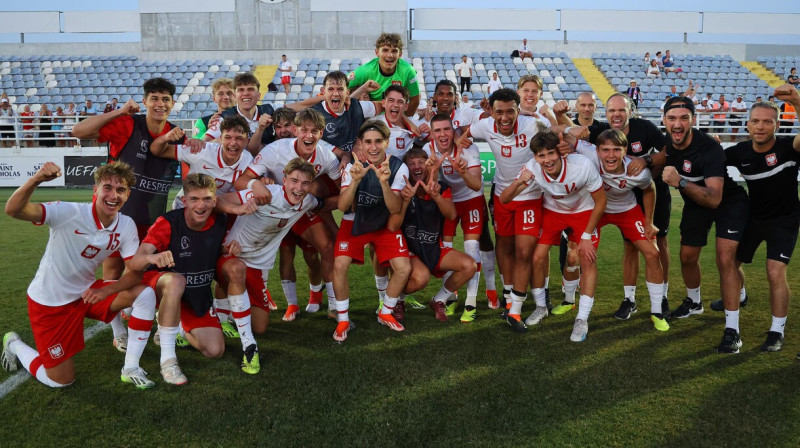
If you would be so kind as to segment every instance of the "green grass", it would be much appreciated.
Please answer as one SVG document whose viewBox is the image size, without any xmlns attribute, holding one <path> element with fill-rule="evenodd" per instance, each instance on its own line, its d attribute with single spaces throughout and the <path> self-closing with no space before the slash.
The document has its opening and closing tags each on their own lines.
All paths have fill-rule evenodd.
<svg viewBox="0 0 800 448">
<path fill-rule="evenodd" d="M 158 374 L 158 349 L 150 343 L 141 362 L 158 387 L 141 392 L 118 381 L 123 358 L 112 346 L 108 329 L 89 341 L 85 350 L 75 357 L 78 379 L 69 389 L 49 390 L 32 379 L 0 401 L 0 446 L 430 446 L 450 444 L 456 446 L 800 446 L 800 396 L 797 392 L 798 312 L 790 310 L 784 351 L 764 355 L 757 350 L 770 323 L 763 247 L 752 266 L 746 266 L 750 305 L 742 311 L 741 324 L 744 347 L 740 355 L 725 356 L 715 353 L 724 327 L 724 316 L 707 308 L 719 293 L 712 245 L 702 254 L 704 315 L 673 322 L 667 334 L 654 331 L 648 317 L 649 305 L 643 279 L 639 286 L 639 313 L 625 323 L 612 318 L 621 298 L 621 242 L 617 231 L 604 231 L 600 252 L 600 281 L 587 340 L 579 345 L 568 341 L 575 313 L 551 317 L 525 335 L 513 334 L 480 297 L 478 319 L 471 325 L 434 321 L 431 311 L 408 311 L 406 332 L 394 333 L 375 322 L 376 293 L 370 267 L 352 267 L 350 275 L 352 294 L 351 317 L 359 325 L 344 344 L 335 344 L 331 337 L 335 325 L 320 313 L 289 323 L 281 322 L 282 311 L 274 313 L 268 333 L 258 338 L 262 357 L 262 373 L 251 377 L 239 371 L 240 347 L 238 341 L 229 341 L 222 360 L 207 360 L 191 349 L 178 352 L 181 364 L 190 381 L 184 388 L 165 385 Z M 25 341 L 32 342 L 25 304 L 25 290 L 33 276 L 47 240 L 47 229 L 1 216 L 0 331 L 17 330 Z M 680 198 L 675 196 L 671 239 L 672 257 L 670 300 L 674 308 L 684 296 L 678 260 Z M 89 190 L 42 189 L 35 200 L 89 200 Z M 276 267 L 269 284 L 280 306 L 284 305 Z M 440 286 L 436 280 L 418 297 L 425 302 Z M 800 280 L 790 265 L 790 286 L 797 291 Z M 301 262 L 298 291 L 306 291 Z M 554 302 L 562 299 L 554 275 Z M 1 189 L 0 200 L 3 204 L 11 190 Z"/>
</svg>

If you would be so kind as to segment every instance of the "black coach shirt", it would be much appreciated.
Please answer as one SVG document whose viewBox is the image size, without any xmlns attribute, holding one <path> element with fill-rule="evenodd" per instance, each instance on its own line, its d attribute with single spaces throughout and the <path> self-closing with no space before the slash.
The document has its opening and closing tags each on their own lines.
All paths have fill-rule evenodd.
<svg viewBox="0 0 800 448">
<path fill-rule="evenodd" d="M 664 134 L 660 131 L 656 125 L 645 119 L 629 118 L 629 131 L 627 135 L 628 142 L 627 155 L 639 157 L 649 154 L 658 152 L 663 148 L 666 141 Z M 596 145 L 596 139 L 602 131 L 610 129 L 610 124 L 595 120 L 593 126 L 598 125 L 593 131 L 590 126 L 590 142 Z"/>
<path fill-rule="evenodd" d="M 800 217 L 800 201 L 798 197 L 798 162 L 800 162 L 800 154 L 793 149 L 793 136 L 777 136 L 775 143 L 767 152 L 760 153 L 753 149 L 752 140 L 741 142 L 725 150 L 727 165 L 736 167 L 740 172 L 748 185 L 750 200 L 750 214 L 752 218 L 762 220 L 777 218 Z"/>
</svg>

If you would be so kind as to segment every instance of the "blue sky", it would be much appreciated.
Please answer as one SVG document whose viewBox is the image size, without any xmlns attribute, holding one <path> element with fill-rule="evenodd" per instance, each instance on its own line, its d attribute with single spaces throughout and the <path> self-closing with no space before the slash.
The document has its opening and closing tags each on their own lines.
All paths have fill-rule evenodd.
<svg viewBox="0 0 800 448">
<path fill-rule="evenodd" d="M 655 4 L 640 0 L 616 0 L 612 2 L 599 2 L 595 0 L 539 0 L 535 2 L 515 0 L 490 0 L 491 6 L 495 8 L 580 9 L 683 11 L 777 13 L 800 13 L 800 2 L 792 0 L 775 1 L 711 0 L 704 1 L 690 0 L 672 0 Z M 138 0 L 34 0 L 11 4 L 6 0 L 0 6 L 0 11 L 62 11 L 85 10 L 138 10 Z M 58 34 L 30 33 L 25 36 L 26 42 L 137 42 L 141 39 L 138 33 L 102 34 Z M 446 39 L 450 40 L 473 39 L 519 39 L 530 36 L 531 32 L 519 31 L 494 33 L 436 32 L 416 32 L 415 39 Z M 689 42 L 754 43 L 764 43 L 787 44 L 785 36 L 766 35 L 762 36 L 717 35 L 689 35 Z M 461 8 L 485 8 L 490 1 L 484 0 L 459 0 L 455 1 L 433 0 L 407 0 L 408 8 L 449 8 L 457 5 Z M 672 34 L 662 35 L 656 34 L 642 35 L 622 33 L 603 33 L 602 40 L 615 41 L 648 41 L 681 42 L 683 36 Z M 19 34 L 0 34 L 0 43 L 19 43 Z M 535 39 L 562 39 L 561 32 L 536 33 Z M 584 36 L 579 33 L 571 33 L 570 40 L 597 39 L 598 35 Z"/>
</svg>

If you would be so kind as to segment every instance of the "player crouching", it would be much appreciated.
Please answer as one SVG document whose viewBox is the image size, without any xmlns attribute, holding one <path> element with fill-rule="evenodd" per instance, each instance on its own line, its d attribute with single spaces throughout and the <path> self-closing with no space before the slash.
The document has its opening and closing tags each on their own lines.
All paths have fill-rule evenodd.
<svg viewBox="0 0 800 448">
<path fill-rule="evenodd" d="M 452 273 L 429 303 L 438 321 L 447 322 L 446 305 L 458 289 L 474 278 L 478 266 L 472 257 L 451 248 L 442 247 L 443 226 L 446 219 L 452 220 L 458 217 L 449 186 L 439 182 L 434 175 L 445 158 L 440 158 L 433 165 L 428 165 L 428 156 L 422 149 L 414 148 L 407 152 L 404 159 L 409 171 L 409 179 L 401 192 L 402 202 L 401 211 L 389 218 L 388 229 L 392 232 L 401 229 L 407 243 L 411 257 L 411 273 L 403 293 L 411 294 L 426 287 L 432 273 L 437 277 L 443 277 L 448 271 Z"/>
<path fill-rule="evenodd" d="M 123 308 L 133 307 L 129 324 L 129 342 L 121 375 L 122 381 L 145 390 L 154 386 L 138 363 L 148 339 L 155 310 L 155 297 L 153 290 L 141 284 L 141 273 L 131 270 L 131 260 L 139 244 L 137 230 L 132 219 L 118 212 L 128 199 L 135 177 L 128 164 L 118 162 L 104 165 L 95 172 L 94 200 L 92 204 L 57 202 L 33 205 L 29 200 L 37 186 L 61 176 L 61 168 L 48 161 L 22 186 L 13 193 L 6 203 L 5 211 L 10 216 L 39 225 L 47 224 L 50 228 L 50 237 L 38 270 L 27 291 L 28 307 L 32 330 L 38 351 L 25 344 L 14 331 L 7 333 L 3 340 L 2 367 L 8 371 L 16 371 L 19 363 L 38 380 L 49 387 L 63 387 L 71 384 L 75 379 L 74 356 L 85 347 L 83 333 L 84 317 L 109 323 Z M 117 249 L 130 269 L 117 281 L 95 280 L 95 271 Z"/>
</svg>

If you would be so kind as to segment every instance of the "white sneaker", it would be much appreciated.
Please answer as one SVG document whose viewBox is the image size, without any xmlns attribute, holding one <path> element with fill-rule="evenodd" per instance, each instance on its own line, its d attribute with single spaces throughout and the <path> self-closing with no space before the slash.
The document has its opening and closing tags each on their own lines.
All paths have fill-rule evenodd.
<svg viewBox="0 0 800 448">
<path fill-rule="evenodd" d="M 155 383 L 147 378 L 147 373 L 140 367 L 136 367 L 134 368 L 122 369 L 121 374 L 121 382 L 133 384 L 137 389 L 148 389 L 154 387 Z"/>
<path fill-rule="evenodd" d="M 20 339 L 19 335 L 15 332 L 12 331 L 5 334 L 3 338 L 3 344 L 2 355 L 0 355 L 0 359 L 3 369 L 9 372 L 15 372 L 19 367 L 18 358 L 16 354 L 11 351 L 9 347 L 11 343 Z"/>
<path fill-rule="evenodd" d="M 123 353 L 125 353 L 127 349 L 128 336 L 127 333 L 117 337 L 113 338 L 112 342 L 115 348 L 119 351 Z"/>
<path fill-rule="evenodd" d="M 179 366 L 176 358 L 171 358 L 161 364 L 161 373 L 165 382 L 175 385 L 183 385 L 189 380 L 182 372 Z"/>
<path fill-rule="evenodd" d="M 529 326 L 536 325 L 540 323 L 543 319 L 549 315 L 548 310 L 546 306 L 537 306 L 530 316 L 525 320 L 525 324 Z"/>
<path fill-rule="evenodd" d="M 588 321 L 581 319 L 576 319 L 574 325 L 570 340 L 574 342 L 580 342 L 584 341 L 588 332 Z"/>
</svg>

